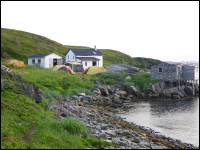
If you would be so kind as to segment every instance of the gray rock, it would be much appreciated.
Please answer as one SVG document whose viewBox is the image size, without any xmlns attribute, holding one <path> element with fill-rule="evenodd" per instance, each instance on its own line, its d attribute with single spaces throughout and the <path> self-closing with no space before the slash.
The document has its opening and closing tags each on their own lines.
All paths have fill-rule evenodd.
<svg viewBox="0 0 200 150">
<path fill-rule="evenodd" d="M 109 73 L 116 73 L 127 72 L 132 74 L 135 73 L 139 72 L 141 70 L 138 68 L 130 65 L 124 64 L 114 64 L 112 65 L 108 68 L 106 72 Z"/>
<path fill-rule="evenodd" d="M 126 90 L 128 93 L 129 94 L 136 96 L 138 96 L 139 92 L 139 90 L 134 86 L 128 86 L 126 89 Z"/>
<path fill-rule="evenodd" d="M 189 86 L 185 86 L 184 90 L 187 95 L 190 96 L 194 96 L 193 90 L 192 87 Z"/>
<path fill-rule="evenodd" d="M 103 86 L 99 87 L 99 89 L 100 91 L 102 96 L 109 96 L 109 94 L 108 89 L 104 86 Z"/>
</svg>

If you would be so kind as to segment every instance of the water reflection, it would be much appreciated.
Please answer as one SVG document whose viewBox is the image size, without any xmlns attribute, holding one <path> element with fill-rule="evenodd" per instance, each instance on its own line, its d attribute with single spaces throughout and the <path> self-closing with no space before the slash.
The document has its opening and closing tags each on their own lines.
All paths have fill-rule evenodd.
<svg viewBox="0 0 200 150">
<path fill-rule="evenodd" d="M 199 98 L 195 98 L 197 99 L 177 100 L 161 100 L 139 101 L 135 103 L 134 102 L 134 106 L 126 115 L 122 115 L 122 117 L 125 117 L 127 121 L 134 122 L 137 124 L 149 127 L 168 136 L 182 140 L 182 141 L 191 143 L 196 145 L 197 147 L 199 144 Z"/>
</svg>

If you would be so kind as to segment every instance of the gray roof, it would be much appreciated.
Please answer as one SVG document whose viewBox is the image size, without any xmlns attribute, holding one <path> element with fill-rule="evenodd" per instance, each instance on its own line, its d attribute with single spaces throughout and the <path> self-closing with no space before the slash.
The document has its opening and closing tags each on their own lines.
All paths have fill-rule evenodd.
<svg viewBox="0 0 200 150">
<path fill-rule="evenodd" d="M 35 54 L 29 57 L 30 58 L 42 58 L 49 55 L 50 54 Z"/>
<path fill-rule="evenodd" d="M 93 57 L 77 57 L 75 58 L 79 59 L 83 61 L 85 60 L 92 61 L 99 61 L 100 59 Z"/>
<path fill-rule="evenodd" d="M 71 50 L 75 55 L 80 56 L 102 56 L 102 53 L 98 50 L 96 50 L 92 48 L 71 48 L 68 50 Z"/>
</svg>

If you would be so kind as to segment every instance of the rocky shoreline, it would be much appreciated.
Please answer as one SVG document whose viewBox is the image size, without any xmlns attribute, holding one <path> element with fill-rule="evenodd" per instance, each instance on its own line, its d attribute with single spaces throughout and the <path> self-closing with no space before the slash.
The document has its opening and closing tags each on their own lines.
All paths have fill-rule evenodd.
<svg viewBox="0 0 200 150">
<path fill-rule="evenodd" d="M 116 116 L 116 114 L 123 111 L 127 110 L 127 105 L 126 100 L 128 103 L 127 97 L 123 99 L 123 103 L 117 103 L 112 96 L 107 97 L 101 95 L 91 96 L 87 96 L 83 93 L 79 94 L 81 95 L 64 98 L 66 99 L 61 102 L 55 103 L 50 105 L 49 109 L 56 112 L 58 117 L 61 119 L 64 119 L 68 117 L 74 117 L 79 119 L 85 123 L 91 130 L 91 135 L 104 140 L 110 143 L 114 146 L 111 148 L 128 149 L 199 149 L 191 144 L 184 143 L 179 140 L 171 139 L 173 138 L 166 137 L 156 132 L 149 128 L 144 128 L 146 127 L 136 125 L 136 124 L 125 121 L 121 118 Z M 120 99 L 121 99 L 125 93 L 121 92 Z M 128 98 L 132 97 L 130 94 Z"/>
</svg>

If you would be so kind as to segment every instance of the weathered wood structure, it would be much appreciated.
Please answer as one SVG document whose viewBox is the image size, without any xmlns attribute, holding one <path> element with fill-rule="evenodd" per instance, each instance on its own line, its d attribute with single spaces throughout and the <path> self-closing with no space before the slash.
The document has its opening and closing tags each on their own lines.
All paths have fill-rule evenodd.
<svg viewBox="0 0 200 150">
<path fill-rule="evenodd" d="M 188 82 L 195 83 L 199 82 L 199 67 L 196 66 L 175 64 L 164 63 L 160 63 L 162 64 L 155 65 L 151 67 L 151 75 L 152 79 L 168 82 Z"/>
</svg>

